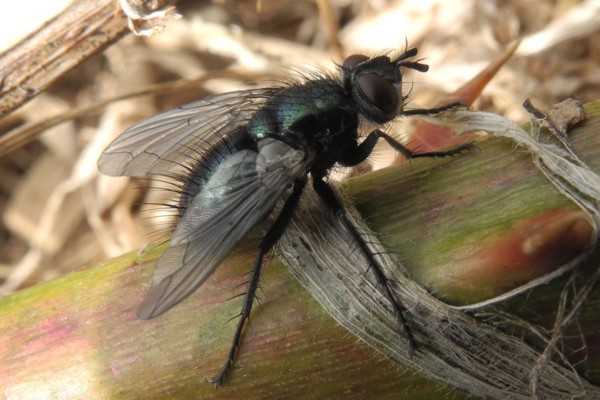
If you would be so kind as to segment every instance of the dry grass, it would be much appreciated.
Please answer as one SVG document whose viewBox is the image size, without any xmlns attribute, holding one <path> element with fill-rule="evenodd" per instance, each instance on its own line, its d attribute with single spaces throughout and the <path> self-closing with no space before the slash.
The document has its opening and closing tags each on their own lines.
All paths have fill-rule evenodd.
<svg viewBox="0 0 600 400">
<path fill-rule="evenodd" d="M 529 96 L 537 106 L 547 106 L 572 96 L 586 102 L 600 98 L 600 8 L 594 0 L 577 2 L 569 0 L 545 1 L 516 0 L 494 1 L 382 1 L 323 0 L 319 6 L 313 1 L 282 2 L 273 0 L 221 1 L 181 2 L 178 9 L 184 18 L 169 23 L 163 32 L 146 39 L 130 35 L 79 66 L 50 89 L 0 121 L 1 133 L 23 124 L 37 122 L 60 113 L 143 88 L 154 83 L 196 78 L 215 71 L 232 70 L 227 78 L 212 79 L 172 91 L 121 100 L 47 130 L 36 140 L 0 158 L 0 282 L 5 293 L 55 277 L 75 268 L 143 246 L 154 231 L 163 239 L 165 221 L 140 211 L 140 203 L 165 202 L 161 191 L 137 190 L 147 187 L 147 181 L 106 178 L 96 171 L 96 158 L 108 143 L 134 121 L 161 110 L 210 94 L 248 87 L 248 81 L 281 80 L 290 67 L 316 66 L 329 69 L 345 55 L 357 52 L 370 53 L 415 46 L 431 70 L 425 74 L 412 74 L 412 102 L 426 107 L 472 78 L 516 39 L 524 39 L 518 52 L 490 83 L 474 107 L 498 113 L 521 122 L 528 118 L 520 105 Z"/>
</svg>

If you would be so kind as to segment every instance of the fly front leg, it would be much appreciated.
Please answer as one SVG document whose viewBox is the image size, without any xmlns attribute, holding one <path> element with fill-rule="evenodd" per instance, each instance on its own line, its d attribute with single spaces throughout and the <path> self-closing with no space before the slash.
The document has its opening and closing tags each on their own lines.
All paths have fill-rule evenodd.
<svg viewBox="0 0 600 400">
<path fill-rule="evenodd" d="M 464 151 L 475 149 L 477 148 L 474 141 L 470 141 L 462 144 L 450 149 L 441 151 L 421 152 L 416 152 L 409 149 L 387 134 L 379 130 L 374 130 L 369 136 L 373 135 L 377 138 L 383 138 L 389 145 L 408 159 L 425 158 L 423 157 L 436 158 L 442 158 L 456 155 Z"/>
<path fill-rule="evenodd" d="M 263 238 L 258 248 L 255 263 L 249 280 L 247 284 L 247 290 L 244 296 L 243 305 L 232 343 L 225 363 L 219 373 L 213 377 L 208 379 L 209 383 L 214 383 L 217 387 L 222 384 L 227 375 L 234 366 L 236 357 L 240 347 L 245 326 L 249 319 L 259 284 L 264 257 L 268 253 L 281 237 L 285 231 L 297 207 L 306 183 L 305 179 L 294 181 L 293 190 L 282 208 L 278 217 Z"/>
<path fill-rule="evenodd" d="M 361 234 L 359 229 L 348 215 L 340 200 L 332 188 L 324 181 L 319 177 L 313 177 L 313 186 L 315 191 L 332 212 L 338 215 L 356 241 L 367 258 L 376 280 L 386 298 L 390 303 L 404 335 L 407 339 L 409 344 L 409 356 L 411 356 L 417 347 L 417 343 L 405 318 L 403 312 L 403 308 L 393 295 L 389 284 L 389 280 L 386 276 L 384 271 Z"/>
<path fill-rule="evenodd" d="M 404 116 L 427 115 L 437 114 L 450 109 L 460 108 L 465 106 L 459 102 L 456 102 L 448 104 L 442 106 L 428 109 L 421 109 L 403 110 L 400 114 Z"/>
<path fill-rule="evenodd" d="M 366 160 L 372 152 L 377 142 L 380 138 L 385 140 L 389 145 L 408 159 L 422 158 L 427 157 L 437 158 L 453 156 L 465 151 L 476 149 L 477 147 L 474 141 L 470 141 L 447 150 L 426 152 L 417 152 L 409 149 L 392 137 L 379 129 L 375 129 L 357 146 L 353 150 L 343 153 L 339 162 L 345 166 L 355 166 Z M 419 110 L 412 110 L 415 111 L 421 111 Z M 420 110 L 423 111 L 429 111 L 427 110 Z"/>
<path fill-rule="evenodd" d="M 462 144 L 448 150 L 428 152 L 416 152 L 409 149 L 392 137 L 377 128 L 369 134 L 366 139 L 355 148 L 355 150 L 344 153 L 340 159 L 340 163 L 345 166 L 355 166 L 366 160 L 371 153 L 378 139 L 382 138 L 393 148 L 409 159 L 428 157 L 432 157 L 436 158 L 452 156 L 468 150 L 476 149 L 477 147 L 473 141 Z"/>
<path fill-rule="evenodd" d="M 386 134 L 380 131 L 380 137 L 384 138 L 391 146 L 402 154 L 408 159 L 427 157 L 444 157 L 456 155 L 463 151 L 478 148 L 472 140 L 468 142 L 447 150 L 430 152 L 415 152 L 408 149 Z M 465 107 L 464 105 L 458 102 L 457 102 L 438 107 L 427 109 L 420 109 L 406 110 L 402 111 L 402 115 L 405 116 L 434 115 L 447 110 Z"/>
</svg>

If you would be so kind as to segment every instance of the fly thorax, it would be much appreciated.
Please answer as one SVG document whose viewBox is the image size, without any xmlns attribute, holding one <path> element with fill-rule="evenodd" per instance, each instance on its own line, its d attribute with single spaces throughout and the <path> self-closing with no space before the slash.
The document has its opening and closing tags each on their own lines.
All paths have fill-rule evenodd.
<svg viewBox="0 0 600 400">
<path fill-rule="evenodd" d="M 278 96 L 272 99 L 262 108 L 254 113 L 248 125 L 248 135 L 257 141 L 264 139 L 273 135 L 281 135 L 287 132 L 293 132 L 298 130 L 293 127 L 298 124 L 305 124 L 305 119 L 314 120 L 315 116 L 322 112 L 321 107 L 322 105 L 317 102 L 306 102 L 306 95 L 301 88 L 294 87 L 284 91 Z"/>
</svg>

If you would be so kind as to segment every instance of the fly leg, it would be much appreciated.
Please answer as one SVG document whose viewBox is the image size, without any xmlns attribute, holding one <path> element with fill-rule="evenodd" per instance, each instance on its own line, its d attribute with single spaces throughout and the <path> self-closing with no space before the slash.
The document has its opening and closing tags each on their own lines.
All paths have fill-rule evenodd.
<svg viewBox="0 0 600 400">
<path fill-rule="evenodd" d="M 380 265 L 368 245 L 364 240 L 358 228 L 353 222 L 346 212 L 340 200 L 332 188 L 321 178 L 313 178 L 313 186 L 315 191 L 328 207 L 332 211 L 341 218 L 343 222 L 349 230 L 351 234 L 356 240 L 368 260 L 378 284 L 381 288 L 385 297 L 391 304 L 403 332 L 409 343 L 409 355 L 411 355 L 417 347 L 417 343 L 405 318 L 403 312 L 403 308 L 396 299 L 393 294 L 389 285 L 389 281 Z"/>
<path fill-rule="evenodd" d="M 473 141 L 467 142 L 447 150 L 426 152 L 416 152 L 407 148 L 390 136 L 383 132 L 378 130 L 374 130 L 365 141 L 372 135 L 377 135 L 374 137 L 384 139 L 389 145 L 408 159 L 422 158 L 426 157 L 437 158 L 453 156 L 467 150 L 476 149 L 477 147 Z"/>
<path fill-rule="evenodd" d="M 431 157 L 437 158 L 444 157 L 453 156 L 465 151 L 478 148 L 474 141 L 467 142 L 450 149 L 441 151 L 421 152 L 417 152 L 409 149 L 390 136 L 379 129 L 375 129 L 353 151 L 346 152 L 340 160 L 340 163 L 346 166 L 354 166 L 366 160 L 373 150 L 376 143 L 380 138 L 385 140 L 389 145 L 408 159 Z M 421 110 L 412 110 L 416 112 Z"/>
<path fill-rule="evenodd" d="M 470 141 L 445 151 L 423 152 L 415 152 L 410 150 L 383 132 L 379 132 L 379 136 L 381 137 L 396 150 L 409 159 L 413 158 L 432 157 L 443 157 L 455 155 L 463 151 L 472 149 L 477 147 L 472 140 Z M 444 111 L 465 106 L 460 103 L 456 102 L 435 108 L 427 109 L 420 109 L 406 110 L 401 113 L 405 116 L 428 115 L 437 114 Z"/>
<path fill-rule="evenodd" d="M 407 323 L 403 313 L 403 308 L 393 295 L 388 280 L 381 266 L 377 261 L 366 243 L 363 239 L 359 230 L 346 213 L 342 204 L 331 187 L 320 178 L 315 177 L 312 182 L 316 192 L 332 211 L 339 215 L 367 257 L 374 273 L 377 282 L 381 287 L 384 295 L 391 304 L 403 332 L 409 343 L 409 355 L 411 355 L 417 347 L 417 343 L 411 330 Z M 382 138 L 392 147 L 409 159 L 425 157 L 442 157 L 451 156 L 476 147 L 475 142 L 468 142 L 449 150 L 428 152 L 415 152 L 407 148 L 390 136 L 377 128 L 370 133 L 364 141 L 351 151 L 345 152 L 339 162 L 344 165 L 349 166 L 357 165 L 365 160 L 371 153 L 378 139 Z M 411 110 L 409 115 L 436 113 L 451 108 L 459 106 L 459 104 L 453 104 L 435 109 L 425 110 Z"/>
<path fill-rule="evenodd" d="M 214 384 L 218 387 L 224 380 L 234 365 L 236 357 L 240 347 L 245 326 L 249 319 L 259 283 L 264 256 L 268 253 L 277 242 L 285 231 L 290 220 L 299 203 L 300 198 L 306 183 L 305 179 L 294 181 L 293 190 L 282 208 L 278 217 L 263 238 L 258 248 L 255 263 L 247 287 L 240 316 L 229 352 L 226 361 L 220 371 L 213 377 L 208 379 L 209 382 Z"/>
<path fill-rule="evenodd" d="M 455 102 L 438 107 L 427 109 L 421 109 L 403 110 L 400 114 L 404 116 L 425 115 L 436 114 L 447 110 L 462 107 L 466 107 L 459 102 Z"/>
</svg>

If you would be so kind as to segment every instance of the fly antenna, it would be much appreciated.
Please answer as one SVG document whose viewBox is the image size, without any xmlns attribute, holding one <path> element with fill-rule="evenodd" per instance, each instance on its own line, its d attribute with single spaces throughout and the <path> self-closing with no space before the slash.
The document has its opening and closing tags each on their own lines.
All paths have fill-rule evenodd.
<svg viewBox="0 0 600 400">
<path fill-rule="evenodd" d="M 428 72 L 429 66 L 416 61 L 409 61 L 407 60 L 417 55 L 419 49 L 413 48 L 406 51 L 397 58 L 394 62 L 398 67 L 403 67 L 416 70 L 420 72 Z"/>
</svg>

